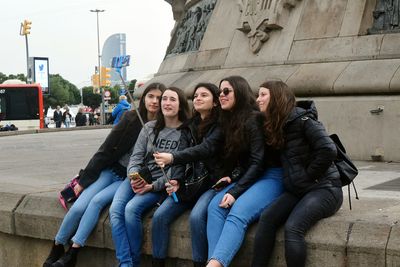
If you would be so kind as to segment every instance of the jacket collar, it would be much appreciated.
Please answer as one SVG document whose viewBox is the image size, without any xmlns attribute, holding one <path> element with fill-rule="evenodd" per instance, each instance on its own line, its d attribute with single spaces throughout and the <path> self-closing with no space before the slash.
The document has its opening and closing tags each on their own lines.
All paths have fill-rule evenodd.
<svg viewBox="0 0 400 267">
<path fill-rule="evenodd" d="M 306 116 L 310 117 L 316 120 L 318 119 L 318 113 L 315 104 L 312 100 L 304 100 L 300 101 L 296 101 L 296 107 L 294 108 L 290 114 L 286 123 L 287 124 L 301 117 Z"/>
</svg>

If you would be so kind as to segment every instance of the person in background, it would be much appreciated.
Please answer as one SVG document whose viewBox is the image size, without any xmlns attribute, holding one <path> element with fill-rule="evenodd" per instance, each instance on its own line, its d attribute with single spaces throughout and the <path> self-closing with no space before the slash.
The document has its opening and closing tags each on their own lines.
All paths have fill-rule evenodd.
<svg viewBox="0 0 400 267">
<path fill-rule="evenodd" d="M 95 122 L 93 121 L 95 121 L 93 112 L 91 111 L 89 114 L 89 126 L 91 126 L 95 124 Z"/>
<path fill-rule="evenodd" d="M 284 82 L 278 81 L 264 82 L 260 87 L 257 101 L 261 111 L 265 113 L 266 117 L 264 128 L 268 144 L 281 150 L 281 160 L 284 172 L 283 179 L 285 191 L 281 196 L 262 212 L 255 237 L 252 267 L 268 267 L 275 243 L 276 232 L 280 226 L 284 224 L 285 240 L 285 256 L 287 267 L 302 267 L 306 265 L 307 247 L 305 240 L 305 234 L 313 225 L 323 218 L 329 217 L 336 213 L 341 206 L 343 199 L 340 177 L 339 173 L 333 161 L 336 157 L 337 151 L 334 143 L 327 133 L 323 125 L 317 119 L 317 111 L 313 101 L 296 101 L 294 94 Z"/>
<path fill-rule="evenodd" d="M 113 109 L 112 114 L 113 121 L 113 125 L 116 125 L 120 120 L 122 116 L 126 111 L 130 110 L 131 106 L 128 102 L 127 99 L 128 98 L 124 95 L 121 95 L 119 98 L 119 102 L 117 106 Z"/>
<path fill-rule="evenodd" d="M 85 114 L 83 114 L 83 109 L 81 106 L 78 110 L 78 112 L 75 118 L 75 122 L 77 127 L 82 126 L 86 126 L 87 119 Z"/>
<path fill-rule="evenodd" d="M 69 111 L 69 110 L 68 106 L 65 110 L 66 111 L 62 114 L 64 115 L 62 116 L 65 127 L 65 128 L 69 128 L 71 123 L 72 116 Z"/>
<path fill-rule="evenodd" d="M 117 126 L 113 127 L 111 131 L 103 143 L 90 160 L 86 167 L 79 172 L 79 183 L 74 189 L 75 193 L 80 195 L 65 216 L 56 236 L 53 246 L 49 255 L 45 261 L 42 267 L 60 267 L 67 266 L 71 267 L 75 266 L 77 255 L 80 250 L 85 244 L 86 240 L 97 223 L 99 215 L 102 209 L 111 202 L 115 192 L 120 184 L 126 176 L 126 167 L 142 126 L 136 112 L 140 113 L 145 122 L 154 120 L 159 107 L 159 99 L 165 87 L 162 83 L 151 83 L 144 91 L 139 103 L 138 111 L 133 110 L 128 112 Z M 65 254 L 63 246 L 68 244 L 71 239 L 73 243 Z"/>
<path fill-rule="evenodd" d="M 60 128 L 63 120 L 63 115 L 60 109 L 60 108 L 59 104 L 53 114 L 53 119 L 55 123 L 56 127 L 56 128 Z"/>
</svg>

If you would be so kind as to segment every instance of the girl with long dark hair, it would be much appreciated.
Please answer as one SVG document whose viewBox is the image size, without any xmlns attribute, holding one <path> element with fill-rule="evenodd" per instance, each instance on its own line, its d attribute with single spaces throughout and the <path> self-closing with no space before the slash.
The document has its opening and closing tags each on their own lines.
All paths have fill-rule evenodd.
<svg viewBox="0 0 400 267">
<path fill-rule="evenodd" d="M 110 218 L 112 234 L 117 258 L 119 262 L 120 266 L 131 266 L 136 267 L 140 265 L 140 254 L 143 234 L 142 221 L 142 217 L 144 213 L 155 206 L 162 196 L 165 189 L 165 185 L 167 181 L 162 171 L 156 164 L 152 155 L 156 152 L 171 152 L 183 148 L 187 146 L 181 137 L 182 132 L 179 128 L 184 121 L 188 118 L 189 112 L 188 104 L 183 91 L 177 88 L 170 87 L 163 92 L 160 103 L 161 109 L 157 114 L 156 121 L 148 122 L 141 131 L 129 161 L 127 169 L 128 175 L 134 179 L 124 181 L 117 190 L 110 209 Z M 167 165 L 164 169 L 169 178 L 178 179 L 182 179 L 184 171 L 171 169 Z M 148 179 L 141 179 L 147 177 L 140 177 L 143 169 L 147 169 Z"/>
<path fill-rule="evenodd" d="M 298 267 L 305 266 L 307 253 L 307 248 L 304 237 L 307 231 L 319 220 L 333 215 L 340 208 L 343 198 L 339 173 L 333 161 L 336 157 L 336 147 L 321 123 L 317 121 L 317 111 L 313 101 L 296 101 L 295 96 L 285 83 L 278 81 L 270 81 L 260 85 L 258 103 L 261 111 L 265 113 L 266 119 L 264 126 L 267 143 L 273 147 L 281 150 L 281 160 L 284 171 L 283 181 L 286 192 L 263 211 L 259 221 L 254 244 L 253 267 L 268 266 L 273 251 L 277 229 L 284 224 L 285 228 L 285 256 L 287 267 Z"/>
<path fill-rule="evenodd" d="M 54 244 L 48 257 L 43 265 L 44 267 L 55 266 L 75 266 L 77 256 L 79 249 L 85 245 L 87 239 L 97 223 L 100 213 L 104 207 L 110 203 L 118 187 L 127 175 L 126 168 L 131 153 L 142 127 L 135 111 L 129 111 L 125 115 L 120 123 L 114 127 L 98 150 L 90 160 L 86 167 L 79 172 L 79 182 L 74 188 L 75 193 L 80 195 L 71 208 L 65 216 L 55 238 Z M 155 116 L 159 109 L 159 99 L 165 86 L 159 83 L 151 83 L 144 91 L 139 104 L 139 112 L 146 122 L 155 119 Z M 72 244 L 66 254 L 64 254 L 64 245 L 68 244 L 71 239 Z"/>
<path fill-rule="evenodd" d="M 206 267 L 215 267 L 228 266 L 239 249 L 244 239 L 245 233 L 249 224 L 257 220 L 263 209 L 279 196 L 283 192 L 282 177 L 282 170 L 279 162 L 276 158 L 277 152 L 269 149 L 265 155 L 265 145 L 264 134 L 262 130 L 263 116 L 258 110 L 254 96 L 249 85 L 245 79 L 239 76 L 233 76 L 223 79 L 220 83 L 220 93 L 219 98 L 222 109 L 219 122 L 225 142 L 222 148 L 223 161 L 222 159 L 223 178 L 229 185 L 216 194 L 211 201 L 208 207 L 207 232 L 208 244 L 208 255 L 209 261 Z"/>
<path fill-rule="evenodd" d="M 217 140 L 221 139 L 221 133 L 217 126 L 217 122 L 220 110 L 219 95 L 219 91 L 218 87 L 210 83 L 200 83 L 195 86 L 192 96 L 193 102 L 193 116 L 183 127 L 189 128 L 192 141 L 192 146 L 181 151 L 177 151 L 170 153 L 157 153 L 154 155 L 157 163 L 163 166 L 172 162 L 175 164 L 182 164 L 199 161 L 202 163 L 209 173 L 209 179 L 205 188 L 209 188 L 218 181 L 219 177 L 218 167 L 219 163 L 219 157 L 215 152 L 214 145 L 210 146 L 210 140 L 214 144 L 213 140 Z M 152 223 L 152 237 L 154 264 L 153 266 L 164 266 L 164 260 L 167 255 L 169 226 L 173 219 L 195 204 L 190 216 L 190 226 L 192 239 L 192 250 L 194 266 L 204 266 L 207 259 L 207 238 L 206 234 L 207 210 L 210 201 L 217 191 L 210 189 L 200 195 L 194 196 L 193 200 L 189 202 L 174 203 L 169 199 L 163 203 L 153 216 Z M 175 192 L 179 190 L 181 184 L 170 181 L 174 184 L 169 190 Z M 204 170 L 196 169 L 194 173 L 200 173 Z M 195 168 L 204 166 L 195 164 Z M 158 242 L 161 238 L 164 242 Z"/>
</svg>

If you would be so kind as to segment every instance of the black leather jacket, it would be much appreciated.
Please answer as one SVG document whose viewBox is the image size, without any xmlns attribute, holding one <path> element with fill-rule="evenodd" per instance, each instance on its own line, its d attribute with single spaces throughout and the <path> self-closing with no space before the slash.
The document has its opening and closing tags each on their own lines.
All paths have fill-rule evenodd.
<svg viewBox="0 0 400 267">
<path fill-rule="evenodd" d="M 219 151 L 216 149 L 223 144 L 223 137 L 221 131 L 216 124 L 212 125 L 205 135 L 202 140 L 197 140 L 198 132 L 198 123 L 200 123 L 193 118 L 188 121 L 181 127 L 185 127 L 189 130 L 190 134 L 190 147 L 180 151 L 176 151 L 172 153 L 174 159 L 173 164 L 184 164 L 192 162 L 202 161 L 207 170 L 210 175 L 210 187 L 218 181 L 220 177 L 220 158 Z M 202 170 L 195 170 L 196 173 L 202 173 Z M 201 165 L 196 164 L 195 167 L 200 167 Z"/>
<path fill-rule="evenodd" d="M 336 158 L 336 146 L 327 133 L 323 125 L 317 120 L 318 116 L 316 108 L 312 101 L 299 101 L 290 115 L 284 128 L 286 139 L 285 147 L 281 150 L 281 159 L 284 171 L 284 175 L 283 179 L 286 190 L 298 196 L 302 196 L 306 193 L 316 188 L 335 186 L 341 186 L 338 170 L 332 161 Z"/>
<path fill-rule="evenodd" d="M 102 170 L 115 166 L 115 168 L 120 168 L 118 161 L 125 154 L 133 147 L 142 128 L 139 120 L 134 111 L 130 111 L 125 113 L 121 121 L 113 127 L 111 131 L 103 143 L 98 150 L 92 157 L 85 168 L 80 170 L 79 174 L 80 178 L 79 183 L 83 188 L 86 188 L 97 180 Z"/>
<path fill-rule="evenodd" d="M 241 174 L 238 176 L 236 185 L 226 192 L 230 194 L 236 199 L 260 178 L 264 169 L 264 164 L 265 142 L 262 126 L 263 120 L 264 117 L 258 112 L 253 112 L 246 122 L 245 128 L 247 135 L 246 140 L 243 140 L 246 150 L 241 152 L 237 164 L 233 170 L 229 170 L 229 172 L 235 172 L 235 170 L 241 170 Z"/>
<path fill-rule="evenodd" d="M 264 135 L 262 129 L 262 115 L 258 112 L 256 112 L 250 116 L 246 123 L 246 133 L 248 133 L 247 138 L 244 145 L 247 149 L 241 153 L 237 162 L 230 170 L 217 171 L 221 174 L 216 175 L 216 180 L 218 180 L 224 176 L 229 176 L 238 183 L 226 193 L 231 194 L 236 199 L 253 184 L 261 175 L 264 169 Z M 182 151 L 173 152 L 174 164 L 185 163 L 201 160 L 205 160 L 213 156 L 217 153 L 222 150 L 224 143 L 224 137 L 222 129 L 217 126 L 209 130 L 206 136 L 200 144 L 186 149 Z"/>
</svg>

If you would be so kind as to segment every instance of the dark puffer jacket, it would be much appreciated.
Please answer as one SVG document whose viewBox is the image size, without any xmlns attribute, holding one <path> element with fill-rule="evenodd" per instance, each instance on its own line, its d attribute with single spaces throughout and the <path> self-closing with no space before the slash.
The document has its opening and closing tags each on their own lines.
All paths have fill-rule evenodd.
<svg viewBox="0 0 400 267">
<path fill-rule="evenodd" d="M 337 155 L 336 146 L 327 133 L 323 125 L 318 120 L 317 111 L 315 105 L 312 101 L 299 101 L 296 108 L 291 113 L 284 128 L 286 139 L 285 147 L 282 149 L 281 158 L 284 171 L 284 184 L 286 190 L 300 197 L 312 190 L 316 188 L 327 187 L 340 187 L 341 185 L 338 171 L 333 162 Z"/>
</svg>

